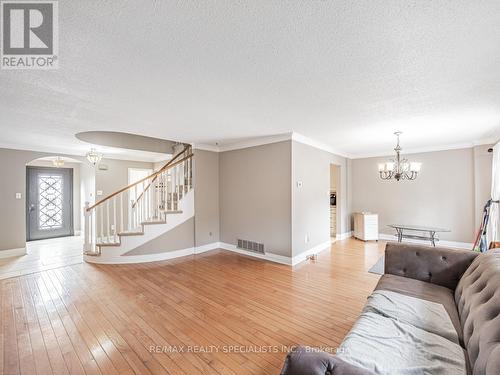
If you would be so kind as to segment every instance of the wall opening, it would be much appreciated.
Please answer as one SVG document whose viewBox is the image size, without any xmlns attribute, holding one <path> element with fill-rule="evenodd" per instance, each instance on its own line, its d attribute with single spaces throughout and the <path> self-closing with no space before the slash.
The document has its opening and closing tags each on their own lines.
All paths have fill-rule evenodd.
<svg viewBox="0 0 500 375">
<path fill-rule="evenodd" d="M 330 164 L 330 198 L 329 202 L 330 208 L 330 236 L 332 240 L 336 240 L 341 233 L 340 228 L 340 219 L 341 215 L 339 201 L 340 203 L 340 178 L 341 174 L 339 165 Z"/>
</svg>

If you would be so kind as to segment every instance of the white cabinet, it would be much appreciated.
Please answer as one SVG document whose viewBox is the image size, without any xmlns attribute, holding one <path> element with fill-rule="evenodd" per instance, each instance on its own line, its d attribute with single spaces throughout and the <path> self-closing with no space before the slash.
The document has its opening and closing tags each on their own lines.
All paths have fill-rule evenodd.
<svg viewBox="0 0 500 375">
<path fill-rule="evenodd" d="M 365 241 L 372 240 L 378 240 L 378 215 L 371 213 L 354 213 L 354 237 Z"/>
</svg>

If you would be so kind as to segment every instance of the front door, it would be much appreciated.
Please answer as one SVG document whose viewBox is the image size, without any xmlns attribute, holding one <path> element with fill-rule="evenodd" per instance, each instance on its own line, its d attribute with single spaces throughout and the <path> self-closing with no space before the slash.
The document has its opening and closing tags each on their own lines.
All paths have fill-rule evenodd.
<svg viewBox="0 0 500 375">
<path fill-rule="evenodd" d="M 27 241 L 66 236 L 73 236 L 73 207 L 72 203 L 73 197 L 73 169 L 67 168 L 33 167 L 27 166 Z"/>
</svg>

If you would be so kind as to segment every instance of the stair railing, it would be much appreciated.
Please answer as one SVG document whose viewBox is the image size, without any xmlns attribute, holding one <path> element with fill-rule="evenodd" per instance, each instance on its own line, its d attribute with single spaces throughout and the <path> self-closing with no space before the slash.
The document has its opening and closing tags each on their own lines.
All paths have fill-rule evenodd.
<svg viewBox="0 0 500 375">
<path fill-rule="evenodd" d="M 179 211 L 179 201 L 192 187 L 192 160 L 193 156 L 191 146 L 187 145 L 177 154 L 156 172 L 115 192 L 100 200 L 91 206 L 86 202 L 84 213 L 84 253 L 88 255 L 99 255 L 101 246 L 110 245 L 115 245 L 120 243 L 119 235 L 143 232 L 143 223 L 154 222 L 163 222 L 169 212 Z"/>
</svg>

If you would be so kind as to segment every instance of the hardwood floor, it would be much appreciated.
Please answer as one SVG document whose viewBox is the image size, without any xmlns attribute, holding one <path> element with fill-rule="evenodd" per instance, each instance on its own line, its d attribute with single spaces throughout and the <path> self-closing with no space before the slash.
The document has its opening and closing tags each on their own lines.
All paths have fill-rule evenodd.
<svg viewBox="0 0 500 375">
<path fill-rule="evenodd" d="M 336 348 L 352 325 L 380 276 L 366 272 L 383 253 L 384 243 L 365 243 L 350 239 L 333 244 L 330 251 L 321 252 L 316 261 L 307 261 L 293 268 L 223 251 L 215 251 L 169 261 L 137 265 L 107 265 L 75 264 L 0 281 L 1 313 L 0 367 L 4 374 L 220 374 L 278 374 L 286 354 L 286 347 L 301 344 L 330 348 Z"/>
<path fill-rule="evenodd" d="M 83 262 L 82 252 L 83 244 L 83 237 L 75 236 L 70 237 L 65 237 L 42 240 L 28 242 L 26 245 L 27 254 L 23 256 L 5 258 L 0 260 L 0 279 L 4 279 L 42 271 Z"/>
</svg>

